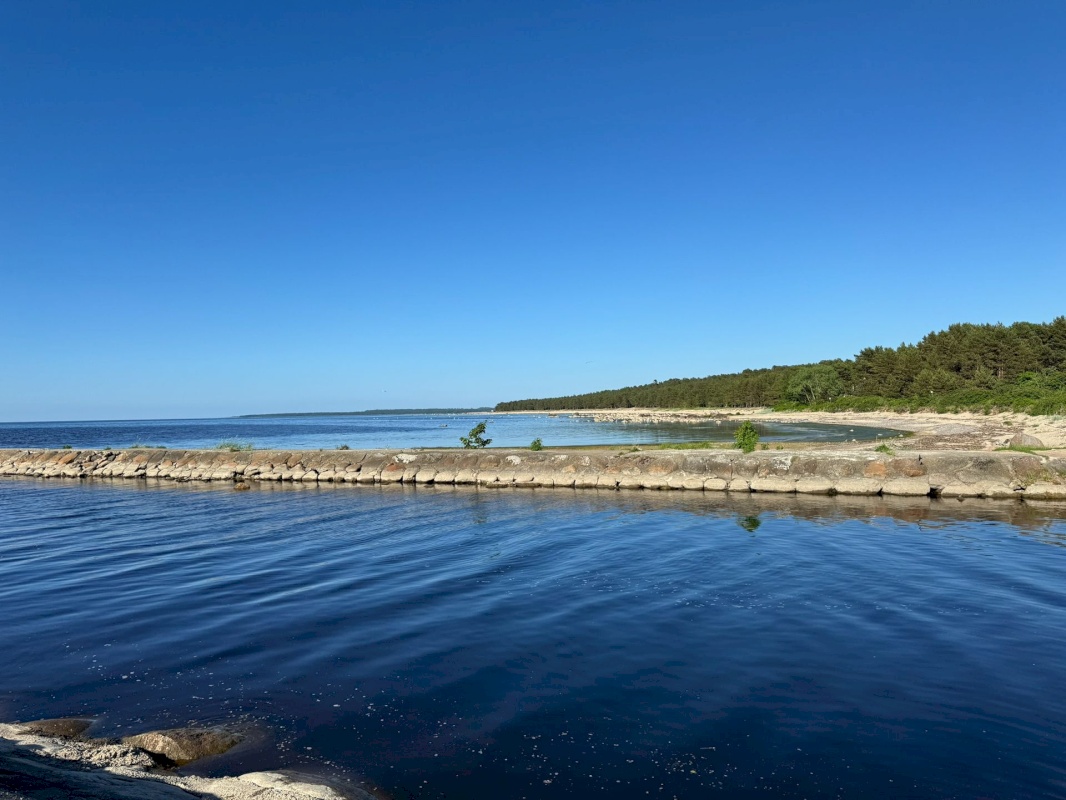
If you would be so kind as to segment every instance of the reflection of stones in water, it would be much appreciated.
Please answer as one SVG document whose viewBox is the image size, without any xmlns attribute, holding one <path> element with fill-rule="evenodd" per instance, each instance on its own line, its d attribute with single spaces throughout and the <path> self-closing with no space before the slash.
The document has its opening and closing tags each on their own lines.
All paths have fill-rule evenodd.
<svg viewBox="0 0 1066 800">
<path fill-rule="evenodd" d="M 737 524 L 749 533 L 753 533 L 762 525 L 760 518 L 757 516 L 744 516 L 737 518 Z"/>
</svg>

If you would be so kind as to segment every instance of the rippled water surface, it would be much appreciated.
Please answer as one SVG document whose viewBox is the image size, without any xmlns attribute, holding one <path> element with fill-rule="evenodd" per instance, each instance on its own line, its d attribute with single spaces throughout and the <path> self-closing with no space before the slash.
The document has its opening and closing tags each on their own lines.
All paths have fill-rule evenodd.
<svg viewBox="0 0 1066 800">
<path fill-rule="evenodd" d="M 399 487 L 255 487 L 250 491 L 124 482 L 58 482 L 0 479 L 0 716 L 6 719 L 101 713 L 101 736 L 223 718 L 255 722 L 274 733 L 201 771 L 321 764 L 329 771 L 362 778 L 394 798 L 1061 797 L 1066 776 L 1066 510 L 1063 506 L 666 493 Z"/>
<path fill-rule="evenodd" d="M 356 449 L 431 447 L 458 447 L 460 438 L 480 421 L 487 421 L 487 437 L 492 438 L 492 446 L 526 447 L 537 437 L 547 446 L 615 444 L 643 444 L 692 441 L 731 441 L 738 423 L 725 420 L 694 423 L 603 423 L 579 416 L 538 414 L 506 415 L 477 414 L 391 414 L 383 415 L 325 415 L 294 417 L 23 423 L 0 423 L 0 447 L 92 448 L 125 447 L 135 444 L 176 448 L 213 448 L 224 440 L 265 448 L 290 449 L 333 449 L 343 445 Z M 889 429 L 809 423 L 797 424 L 758 423 L 759 433 L 766 443 L 805 440 L 844 441 L 854 439 L 868 441 L 900 433 Z"/>
</svg>

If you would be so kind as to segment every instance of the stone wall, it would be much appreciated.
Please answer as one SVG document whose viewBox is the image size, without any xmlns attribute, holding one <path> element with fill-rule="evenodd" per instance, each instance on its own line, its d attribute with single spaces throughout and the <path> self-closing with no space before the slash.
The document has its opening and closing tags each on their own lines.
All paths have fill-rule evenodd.
<svg viewBox="0 0 1066 800">
<path fill-rule="evenodd" d="M 613 453 L 600 450 L 531 451 L 527 450 L 291 451 L 268 450 L 241 452 L 190 450 L 136 449 L 130 450 L 0 450 L 0 475 L 51 478 L 102 478 L 232 482 L 271 481 L 358 483 L 470 484 L 488 488 L 519 487 L 549 487 L 750 492 L 789 492 L 816 494 L 1066 499 L 1066 459 L 1012 452 L 901 452 L 891 455 L 868 451 L 760 451 L 750 454 L 721 450 L 674 450 Z"/>
</svg>

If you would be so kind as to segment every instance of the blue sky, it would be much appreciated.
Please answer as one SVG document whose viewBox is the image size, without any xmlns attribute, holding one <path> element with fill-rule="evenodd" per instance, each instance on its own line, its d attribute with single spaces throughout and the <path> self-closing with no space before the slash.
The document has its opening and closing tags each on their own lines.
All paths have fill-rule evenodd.
<svg viewBox="0 0 1066 800">
<path fill-rule="evenodd" d="M 1066 3 L 1046 2 L 545 2 L 68 2 L 17 0 L 0 5 L 0 260 L 4 335 L 0 341 L 0 420 L 184 417 L 279 411 L 476 405 L 852 355 L 864 346 L 912 341 L 953 322 L 1046 321 L 1066 311 Z"/>
</svg>

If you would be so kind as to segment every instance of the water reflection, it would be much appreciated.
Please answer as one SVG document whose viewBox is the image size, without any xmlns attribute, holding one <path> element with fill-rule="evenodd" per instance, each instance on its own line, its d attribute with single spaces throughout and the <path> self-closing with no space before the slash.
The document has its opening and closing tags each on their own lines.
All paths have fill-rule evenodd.
<svg viewBox="0 0 1066 800">
<path fill-rule="evenodd" d="M 747 515 L 749 516 L 742 516 L 737 518 L 737 524 L 743 529 L 750 533 L 755 533 L 761 525 L 761 521 L 758 516 Z"/>
<path fill-rule="evenodd" d="M 846 519 L 861 521 L 888 519 L 933 530 L 962 521 L 1003 522 L 1031 535 L 1041 534 L 1047 544 L 1062 546 L 1064 533 L 1053 528 L 1066 520 L 1066 503 L 1059 501 L 1029 501 L 974 498 L 947 499 L 922 497 L 817 495 L 759 492 L 755 493 L 549 488 L 482 489 L 475 486 L 392 484 L 388 485 L 265 482 L 252 484 L 249 501 L 258 496 L 380 494 L 386 498 L 462 496 L 469 503 L 479 524 L 486 522 L 494 506 L 527 505 L 532 513 L 546 513 L 551 509 L 577 508 L 592 512 L 613 511 L 624 514 L 677 513 L 760 519 L 766 516 L 782 518 L 793 517 L 818 525 L 830 526 Z M 79 484 L 102 490 L 145 492 L 212 493 L 233 494 L 232 485 L 225 483 L 179 483 L 167 481 L 135 481 L 96 479 Z M 54 489 L 65 485 L 55 480 L 27 478 L 4 478 L 9 482 Z"/>
</svg>

